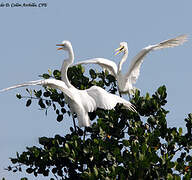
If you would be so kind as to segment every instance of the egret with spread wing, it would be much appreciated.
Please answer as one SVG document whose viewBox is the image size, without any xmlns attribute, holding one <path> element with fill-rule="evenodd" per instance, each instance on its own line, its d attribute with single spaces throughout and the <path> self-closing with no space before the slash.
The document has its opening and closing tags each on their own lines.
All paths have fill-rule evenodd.
<svg viewBox="0 0 192 180">
<path fill-rule="evenodd" d="M 40 85 L 57 89 L 61 90 L 64 94 L 67 103 L 68 103 L 71 110 L 72 114 L 75 113 L 77 114 L 78 122 L 80 127 L 87 127 L 91 125 L 90 120 L 88 114 L 88 112 L 92 112 L 97 109 L 96 108 L 108 109 L 113 109 L 118 103 L 123 104 L 124 108 L 136 112 L 134 105 L 133 105 L 128 101 L 116 95 L 109 93 L 100 87 L 96 86 L 92 86 L 91 88 L 84 90 L 79 90 L 74 87 L 69 81 L 67 77 L 67 70 L 71 63 L 72 64 L 74 60 L 74 56 L 72 47 L 70 42 L 68 41 L 63 41 L 63 43 L 58 45 L 58 46 L 62 46 L 61 47 L 57 49 L 62 49 L 67 51 L 69 55 L 68 59 L 64 60 L 61 73 L 62 73 L 62 80 L 64 81 L 53 79 L 49 79 L 33 81 L 30 81 L 26 83 L 20 84 L 7 88 L 0 90 L 0 92 L 2 92 L 13 89 L 26 86 L 39 85 Z"/>
<path fill-rule="evenodd" d="M 126 93 L 133 95 L 135 92 L 136 87 L 133 87 L 133 84 L 135 84 L 139 76 L 140 72 L 140 68 L 144 58 L 148 53 L 154 50 L 178 46 L 184 43 L 187 39 L 187 35 L 182 35 L 175 38 L 164 41 L 154 45 L 150 45 L 142 49 L 132 60 L 128 70 L 126 74 L 122 74 L 122 66 L 123 64 L 126 60 L 128 56 L 128 46 L 126 42 L 122 42 L 121 41 L 120 46 L 117 50 L 116 55 L 122 52 L 124 52 L 124 54 L 121 60 L 118 65 L 118 68 L 117 66 L 113 61 L 103 58 L 95 58 L 78 62 L 78 63 L 73 64 L 73 66 L 83 64 L 90 64 L 90 63 L 99 65 L 104 69 L 106 69 L 116 78 L 120 95 L 123 94 L 128 94 Z"/>
</svg>

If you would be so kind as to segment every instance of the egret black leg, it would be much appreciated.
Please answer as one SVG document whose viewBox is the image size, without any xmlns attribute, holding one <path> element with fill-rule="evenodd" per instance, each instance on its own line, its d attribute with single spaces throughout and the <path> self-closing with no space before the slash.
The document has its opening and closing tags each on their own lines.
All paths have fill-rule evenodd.
<svg viewBox="0 0 192 180">
<path fill-rule="evenodd" d="M 75 119 L 73 115 L 73 121 L 75 132 L 77 132 L 76 124 L 75 123 Z"/>
<path fill-rule="evenodd" d="M 86 132 L 86 128 L 85 126 L 84 131 L 83 141 L 85 141 Z"/>
</svg>

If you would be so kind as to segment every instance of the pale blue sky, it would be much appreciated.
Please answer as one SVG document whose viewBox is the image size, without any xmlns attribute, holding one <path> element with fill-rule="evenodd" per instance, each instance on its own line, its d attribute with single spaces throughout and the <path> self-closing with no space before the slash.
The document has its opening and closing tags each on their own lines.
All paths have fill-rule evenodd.
<svg viewBox="0 0 192 180">
<path fill-rule="evenodd" d="M 61 64 L 65 56 L 62 52 L 57 52 L 55 45 L 63 40 L 70 40 L 73 46 L 75 55 L 75 61 L 83 60 L 88 58 L 97 57 L 102 57 L 115 60 L 118 64 L 120 57 L 113 57 L 114 49 L 118 47 L 121 41 L 127 41 L 129 46 L 129 55 L 127 63 L 122 67 L 125 72 L 132 57 L 144 47 L 182 34 L 189 34 L 189 41 L 182 46 L 174 48 L 157 51 L 152 53 L 146 57 L 141 69 L 141 75 L 136 85 L 141 91 L 142 95 L 148 92 L 152 93 L 161 85 L 166 85 L 168 94 L 168 103 L 166 107 L 170 112 L 168 116 L 168 122 L 169 126 L 184 127 L 184 119 L 188 113 L 192 112 L 191 92 L 192 88 L 191 79 L 192 72 L 191 71 L 192 63 L 191 56 L 192 42 L 191 38 L 192 26 L 191 20 L 192 14 L 191 9 L 192 5 L 192 1 L 155 1 L 151 0 L 145 1 L 128 1 L 124 0 L 96 1 L 95 2 L 86 0 L 82 1 L 52 1 L 48 0 L 48 8 L 0 8 L 1 25 L 0 30 L 0 57 L 1 61 L 0 72 L 1 80 L 0 89 L 17 83 L 21 83 L 30 80 L 36 80 L 40 74 L 46 72 L 48 68 L 55 69 L 60 69 Z M 9 173 L 2 169 L 10 164 L 8 158 L 15 156 L 16 151 L 20 152 L 25 151 L 26 146 L 38 145 L 38 137 L 45 136 L 53 137 L 56 134 L 65 135 L 70 125 L 72 125 L 72 120 L 66 115 L 65 120 L 60 123 L 56 122 L 56 115 L 51 109 L 48 113 L 48 116 L 38 109 L 37 103 L 33 103 L 31 107 L 25 108 L 25 101 L 19 100 L 15 97 L 16 93 L 26 92 L 21 89 L 17 89 L 0 94 L 0 110 L 1 114 L 0 119 L 1 124 L 0 129 L 0 179 L 4 177 L 9 180 L 22 178 L 25 174 L 19 173 Z M 48 179 L 40 177 L 34 178 L 33 176 L 25 175 L 31 179 Z"/>
</svg>

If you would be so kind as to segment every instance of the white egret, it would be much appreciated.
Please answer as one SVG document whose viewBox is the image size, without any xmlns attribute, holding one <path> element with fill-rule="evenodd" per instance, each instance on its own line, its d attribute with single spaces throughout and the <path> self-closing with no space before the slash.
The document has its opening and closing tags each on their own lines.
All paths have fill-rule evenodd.
<svg viewBox="0 0 192 180">
<path fill-rule="evenodd" d="M 92 86 L 91 88 L 84 90 L 79 90 L 74 87 L 69 81 L 67 77 L 67 70 L 69 66 L 74 60 L 74 56 L 72 47 L 70 42 L 68 41 L 62 41 L 64 42 L 58 46 L 62 47 L 57 49 L 62 49 L 68 51 L 69 55 L 68 59 L 64 60 L 62 68 L 62 80 L 64 81 L 53 79 L 47 79 L 43 80 L 31 81 L 13 86 L 0 90 L 0 92 L 6 91 L 8 90 L 26 86 L 36 85 L 40 85 L 57 89 L 61 90 L 64 94 L 67 102 L 68 103 L 72 113 L 76 113 L 77 114 L 78 122 L 80 127 L 87 127 L 91 125 L 90 120 L 88 114 L 88 112 L 92 112 L 97 109 L 95 108 L 109 109 L 107 110 L 112 109 L 119 103 L 123 104 L 124 108 L 136 112 L 134 105 L 133 105 L 128 101 L 116 95 L 109 93 L 100 87 L 96 86 Z"/>
<path fill-rule="evenodd" d="M 117 51 L 115 55 L 119 54 L 120 52 L 124 52 L 124 54 L 121 60 L 118 65 L 118 68 L 117 66 L 113 61 L 103 58 L 95 58 L 82 61 L 78 62 L 73 65 L 74 66 L 82 64 L 96 64 L 100 65 L 103 69 L 106 69 L 116 78 L 120 95 L 128 93 L 129 95 L 133 95 L 135 92 L 136 87 L 133 87 L 133 84 L 135 84 L 139 76 L 140 72 L 140 68 L 144 58 L 151 51 L 165 48 L 174 47 L 183 44 L 187 39 L 187 35 L 182 35 L 175 38 L 164 41 L 154 45 L 150 45 L 142 49 L 132 60 L 128 70 L 126 74 L 122 74 L 122 66 L 125 61 L 126 61 L 128 54 L 128 46 L 126 42 L 122 42 L 120 43 L 120 47 L 115 51 Z"/>
</svg>

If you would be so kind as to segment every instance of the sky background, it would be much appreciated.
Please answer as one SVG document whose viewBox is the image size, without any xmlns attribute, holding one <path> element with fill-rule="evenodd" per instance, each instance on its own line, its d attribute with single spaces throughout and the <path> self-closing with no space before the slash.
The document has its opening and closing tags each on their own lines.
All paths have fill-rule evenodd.
<svg viewBox="0 0 192 180">
<path fill-rule="evenodd" d="M 68 40 L 72 43 L 75 55 L 75 62 L 95 57 L 101 57 L 114 60 L 117 64 L 122 56 L 114 56 L 114 50 L 119 47 L 120 41 L 127 41 L 129 48 L 129 54 L 127 62 L 123 65 L 123 72 L 126 72 L 130 61 L 141 49 L 149 45 L 183 34 L 189 34 L 189 41 L 179 47 L 166 49 L 153 52 L 145 58 L 136 87 L 140 89 L 143 95 L 148 91 L 151 95 L 160 85 L 166 85 L 168 94 L 168 102 L 166 107 L 170 112 L 167 117 L 169 126 L 184 127 L 185 124 L 184 119 L 188 113 L 192 112 L 191 92 L 192 88 L 191 80 L 192 72 L 192 57 L 191 53 L 192 41 L 191 37 L 192 27 L 191 19 L 192 15 L 191 9 L 192 5 L 192 1 L 155 1 L 151 0 L 145 1 L 141 1 L 137 0 L 133 1 L 120 0 L 100 1 L 102 0 L 92 1 L 85 0 L 83 1 L 55 1 L 47 0 L 47 8 L 40 8 L 36 7 L 30 8 L 14 7 L 10 8 L 0 7 L 0 15 L 1 19 L 0 32 L 0 89 L 19 83 L 39 79 L 38 75 L 47 72 L 48 68 L 53 69 L 60 69 L 62 62 L 65 57 L 64 52 L 56 50 L 56 44 L 60 43 L 64 40 Z M 25 176 L 31 179 L 49 179 L 39 176 L 36 178 L 24 173 L 11 173 L 3 169 L 10 165 L 9 157 L 15 157 L 16 153 L 25 151 L 26 146 L 38 145 L 38 138 L 43 136 L 52 137 L 56 134 L 65 135 L 72 124 L 72 119 L 66 115 L 64 121 L 58 124 L 54 111 L 50 109 L 47 117 L 43 111 L 39 110 L 37 103 L 33 103 L 29 108 L 25 108 L 25 100 L 18 100 L 15 95 L 18 93 L 25 93 L 25 89 L 17 89 L 0 94 L 0 180 L 3 176 L 8 180 L 20 179 Z M 19 1 L 0 1 L 0 3 L 10 3 Z M 20 0 L 20 3 L 29 1 Z"/>
</svg>

